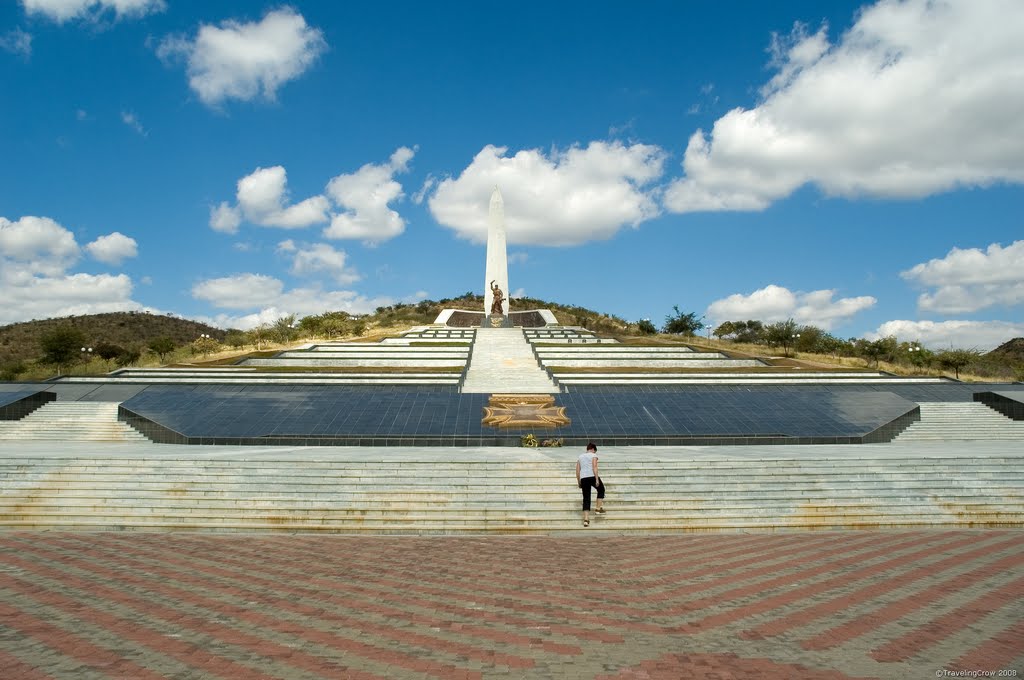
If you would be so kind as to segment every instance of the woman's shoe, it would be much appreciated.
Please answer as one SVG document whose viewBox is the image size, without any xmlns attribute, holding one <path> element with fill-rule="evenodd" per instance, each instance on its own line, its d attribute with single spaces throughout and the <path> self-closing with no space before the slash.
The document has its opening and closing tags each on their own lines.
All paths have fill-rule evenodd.
<svg viewBox="0 0 1024 680">
<path fill-rule="evenodd" d="M 583 525 L 584 527 L 588 527 L 590 523 L 589 520 L 583 520 Z"/>
<path fill-rule="evenodd" d="M 605 510 L 602 506 L 602 508 L 598 508 L 595 512 L 599 514 L 605 514 Z"/>
</svg>

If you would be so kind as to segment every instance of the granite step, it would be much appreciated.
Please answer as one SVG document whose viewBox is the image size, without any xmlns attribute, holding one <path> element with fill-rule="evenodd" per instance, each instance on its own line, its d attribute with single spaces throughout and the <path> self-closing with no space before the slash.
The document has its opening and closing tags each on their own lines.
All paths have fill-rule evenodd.
<svg viewBox="0 0 1024 680">
<path fill-rule="evenodd" d="M 5 461 L 0 468 L 0 527 L 15 529 L 215 531 L 319 531 L 380 534 L 549 533 L 579 528 L 578 492 L 568 460 L 494 461 L 445 461 L 375 458 L 358 461 L 311 460 L 308 471 L 291 459 L 257 460 L 159 458 L 39 458 Z M 915 526 L 1024 526 L 1024 468 L 1020 454 L 976 459 L 970 456 L 933 458 L 869 455 L 842 462 L 838 471 L 827 458 L 693 461 L 632 461 L 625 457 L 609 460 L 609 514 L 594 518 L 592 529 L 613 533 L 711 530 L 718 531 Z"/>
</svg>

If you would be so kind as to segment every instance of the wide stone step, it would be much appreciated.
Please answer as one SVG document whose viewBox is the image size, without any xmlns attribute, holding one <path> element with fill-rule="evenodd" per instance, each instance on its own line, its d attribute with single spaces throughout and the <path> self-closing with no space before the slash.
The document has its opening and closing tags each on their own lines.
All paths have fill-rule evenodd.
<svg viewBox="0 0 1024 680">
<path fill-rule="evenodd" d="M 529 499 L 485 500 L 430 498 L 409 500 L 364 498 L 303 500 L 289 497 L 251 499 L 206 497 L 124 497 L 36 495 L 29 509 L 18 499 L 0 499 L 0 514 L 25 512 L 72 513 L 86 512 L 205 513 L 218 513 L 231 516 L 265 512 L 290 513 L 306 516 L 382 516 L 398 513 L 418 513 L 452 515 L 482 513 L 486 514 L 514 512 L 534 516 L 558 515 L 579 510 L 579 499 L 563 495 L 560 500 L 538 501 Z M 828 499 L 803 499 L 795 505 L 790 498 L 759 501 L 747 499 L 652 499 L 617 495 L 607 503 L 617 517 L 646 517 L 666 511 L 692 513 L 720 513 L 756 516 L 795 513 L 857 513 L 889 511 L 893 500 L 900 500 L 895 512 L 931 512 L 937 510 L 949 510 L 947 497 L 940 503 L 925 496 L 838 500 Z M 988 513 L 1024 513 L 1024 503 L 1012 500 L 996 503 L 965 499 L 957 502 L 957 512 Z"/>
<path fill-rule="evenodd" d="M 126 521 L 122 518 L 101 519 L 77 517 L 62 519 L 50 517 L 36 517 L 0 522 L 0 527 L 17 530 L 144 531 L 281 532 L 314 532 L 387 535 L 412 535 L 488 533 L 505 535 L 531 533 L 544 534 L 581 530 L 578 516 L 549 522 L 518 522 L 503 518 L 488 520 L 474 520 L 457 523 L 421 521 L 409 521 L 381 524 L 372 522 L 339 524 L 319 522 L 296 522 L 283 517 L 269 520 L 206 522 L 198 518 L 175 520 L 152 519 L 148 520 Z M 599 533 L 603 531 L 616 534 L 663 533 L 702 531 L 764 531 L 812 529 L 891 529 L 964 527 L 981 528 L 1020 528 L 1021 518 L 988 517 L 973 519 L 957 519 L 952 517 L 908 515 L 884 517 L 817 517 L 810 520 L 805 517 L 775 518 L 766 521 L 743 518 L 669 518 L 643 523 L 630 523 L 596 520 L 585 531 Z"/>
<path fill-rule="evenodd" d="M 53 401 L 45 404 L 20 420 L 0 422 L 0 441 L 81 441 L 140 442 L 149 441 L 141 433 L 117 419 L 119 402 Z"/>
<path fill-rule="evenodd" d="M 441 473 L 372 475 L 366 471 L 341 472 L 336 471 L 296 475 L 260 472 L 241 473 L 154 469 L 118 472 L 97 468 L 78 471 L 59 468 L 35 471 L 51 482 L 79 481 L 85 483 L 173 483 L 200 480 L 206 484 L 256 483 L 289 486 L 329 487 L 346 484 L 375 486 L 388 488 L 410 486 L 432 488 L 513 488 L 517 490 L 576 484 L 572 473 L 527 476 L 514 474 L 488 475 L 487 479 Z M 949 470 L 901 469 L 890 471 L 860 471 L 844 474 L 840 472 L 791 474 L 743 473 L 691 476 L 684 477 L 654 472 L 631 474 L 615 472 L 607 477 L 609 485 L 626 486 L 672 485 L 679 489 L 699 489 L 720 484 L 733 486 L 829 484 L 886 481 L 896 483 L 919 482 L 948 483 L 963 479 L 965 471 Z M 1024 474 L 1020 469 L 994 469 L 969 471 L 969 479 L 984 483 L 1017 482 L 1024 481 Z M 13 480 L 24 477 L 24 473 L 0 471 L 0 479 Z"/>
<path fill-rule="evenodd" d="M 894 443 L 904 443 L 936 441 L 969 441 L 982 440 L 1005 441 L 1024 441 L 1024 422 L 1014 421 L 979 402 L 923 402 L 919 404 L 921 419 L 908 427 L 894 439 Z"/>
<path fill-rule="evenodd" d="M 550 452 L 567 459 L 438 461 L 381 457 L 346 461 L 288 459 L 252 460 L 139 457 L 54 458 L 38 457 L 0 462 L 0 527 L 15 528 L 199 531 L 319 531 L 380 534 L 551 533 L 579 529 L 579 494 L 572 472 L 572 452 Z M 1024 467 L 1021 454 L 990 456 L 860 456 L 848 459 L 797 459 L 645 460 L 627 456 L 609 459 L 609 514 L 595 518 L 591 529 L 614 533 L 918 526 L 1024 526 Z"/>
<path fill-rule="evenodd" d="M 93 483 L 105 480 L 115 483 L 147 484 L 198 481 L 207 484 L 229 484 L 239 483 L 324 488 L 347 484 L 392 488 L 401 487 L 460 489 L 470 488 L 489 489 L 497 487 L 519 490 L 550 487 L 559 488 L 567 484 L 575 485 L 575 478 L 568 470 L 563 474 L 528 478 L 518 475 L 492 475 L 485 479 L 471 476 L 443 475 L 374 475 L 363 472 L 347 474 L 334 472 L 317 475 L 289 476 L 269 474 L 206 474 L 202 471 L 191 473 L 171 470 L 113 473 L 100 470 L 79 473 L 56 470 L 38 472 L 54 483 L 73 481 Z M 608 485 L 645 487 L 652 486 L 673 486 L 679 490 L 708 488 L 719 484 L 734 487 L 804 485 L 810 483 L 825 485 L 853 485 L 883 481 L 895 483 L 946 483 L 963 479 L 965 484 L 974 479 L 982 483 L 1019 482 L 1023 479 L 1020 470 L 993 470 L 988 472 L 958 471 L 937 472 L 925 470 L 859 472 L 850 474 L 806 475 L 723 474 L 694 477 L 682 477 L 653 473 L 646 475 L 607 475 Z M 24 476 L 24 472 L 3 476 L 8 482 Z"/>
</svg>

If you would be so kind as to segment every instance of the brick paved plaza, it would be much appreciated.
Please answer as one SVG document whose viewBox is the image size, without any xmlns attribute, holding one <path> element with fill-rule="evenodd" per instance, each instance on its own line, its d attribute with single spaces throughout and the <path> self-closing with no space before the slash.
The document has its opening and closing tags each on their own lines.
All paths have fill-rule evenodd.
<svg viewBox="0 0 1024 680">
<path fill-rule="evenodd" d="M 837 532 L 597 537 L 578 533 L 552 537 L 381 537 L 102 533 L 11 533 L 0 535 L 0 677 L 6 678 L 638 678 L 931 678 L 948 671 L 991 671 L 994 677 L 1020 677 L 1024 670 L 1024 532 L 982 530 Z"/>
</svg>

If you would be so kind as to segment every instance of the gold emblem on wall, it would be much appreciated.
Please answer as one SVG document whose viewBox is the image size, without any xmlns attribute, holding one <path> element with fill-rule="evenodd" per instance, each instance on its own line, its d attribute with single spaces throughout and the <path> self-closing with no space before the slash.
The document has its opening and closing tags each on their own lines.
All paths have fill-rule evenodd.
<svg viewBox="0 0 1024 680">
<path fill-rule="evenodd" d="M 555 396 L 544 394 L 493 394 L 484 410 L 483 425 L 506 428 L 525 427 L 537 427 L 552 428 L 568 425 L 572 422 L 566 415 L 566 407 L 555 405 Z"/>
</svg>

